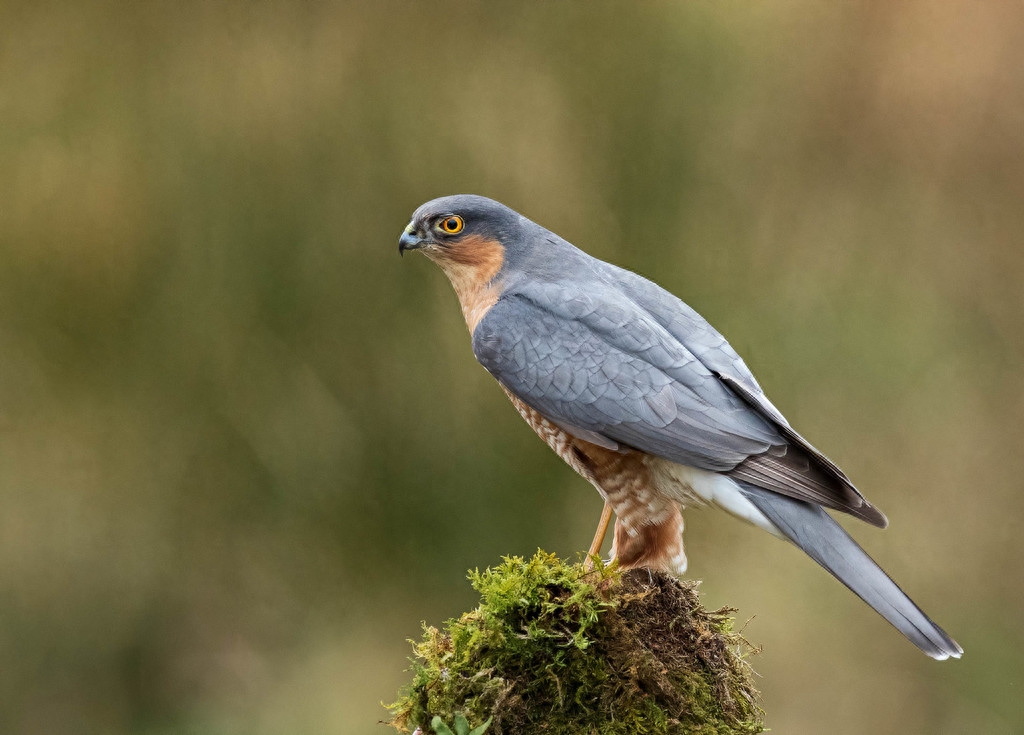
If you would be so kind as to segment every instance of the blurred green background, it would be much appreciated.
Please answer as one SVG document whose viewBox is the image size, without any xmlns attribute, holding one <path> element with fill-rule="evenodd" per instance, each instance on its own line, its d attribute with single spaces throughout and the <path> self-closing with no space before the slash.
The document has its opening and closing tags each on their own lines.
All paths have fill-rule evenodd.
<svg viewBox="0 0 1024 735">
<path fill-rule="evenodd" d="M 586 546 L 602 504 L 531 432 L 473 357 L 455 297 L 441 273 L 421 257 L 397 258 L 396 240 L 415 206 L 438 195 L 471 191 L 500 199 L 596 255 L 651 276 L 695 306 L 730 338 L 791 422 L 840 464 L 892 520 L 889 532 L 846 524 L 912 596 L 966 647 L 963 661 L 930 661 L 796 550 L 718 513 L 688 513 L 690 568 L 710 606 L 735 605 L 758 655 L 769 725 L 778 733 L 1015 733 L 1024 731 L 1024 557 L 1020 541 L 1024 504 L 1024 10 L 1019 3 L 924 2 L 366 3 L 11 2 L 0 3 L 0 733 L 28 734 L 384 734 L 382 707 L 406 679 L 407 638 L 475 604 L 464 570 L 541 547 L 570 557 Z"/>
</svg>

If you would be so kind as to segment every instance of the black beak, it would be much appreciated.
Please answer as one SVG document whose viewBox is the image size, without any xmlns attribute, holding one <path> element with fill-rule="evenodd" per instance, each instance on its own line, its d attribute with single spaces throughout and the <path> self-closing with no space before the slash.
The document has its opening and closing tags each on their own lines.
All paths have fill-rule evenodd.
<svg viewBox="0 0 1024 735">
<path fill-rule="evenodd" d="M 418 249 L 424 246 L 424 240 L 418 236 L 413 231 L 405 230 L 400 238 L 398 247 L 400 255 L 404 254 L 405 251 Z"/>
</svg>

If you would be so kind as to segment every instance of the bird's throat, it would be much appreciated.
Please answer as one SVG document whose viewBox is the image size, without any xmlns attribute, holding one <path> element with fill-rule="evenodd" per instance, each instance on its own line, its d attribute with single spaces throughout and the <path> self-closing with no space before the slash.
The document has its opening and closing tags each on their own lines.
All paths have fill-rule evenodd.
<svg viewBox="0 0 1024 735">
<path fill-rule="evenodd" d="M 479 237 L 468 237 L 456 245 L 443 251 L 424 251 L 426 255 L 438 265 L 449 279 L 458 298 L 470 333 L 474 331 L 482 319 L 499 298 L 501 290 L 497 277 L 504 262 L 504 249 L 497 241 Z"/>
</svg>

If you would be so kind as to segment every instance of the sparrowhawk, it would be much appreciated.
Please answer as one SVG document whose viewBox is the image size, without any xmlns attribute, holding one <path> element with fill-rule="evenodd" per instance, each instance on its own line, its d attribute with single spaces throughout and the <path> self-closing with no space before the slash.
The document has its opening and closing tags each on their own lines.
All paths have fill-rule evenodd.
<svg viewBox="0 0 1024 735">
<path fill-rule="evenodd" d="M 865 499 L 844 473 L 792 428 L 724 337 L 687 304 L 649 280 L 586 254 L 562 238 L 496 201 L 471 194 L 438 198 L 417 208 L 399 241 L 399 251 L 420 250 L 446 273 L 458 296 L 478 361 L 495 377 L 521 415 L 563 460 L 597 488 L 616 517 L 612 554 L 624 568 L 643 566 L 682 574 L 686 569 L 681 508 L 711 504 L 795 544 L 865 601 L 929 656 L 938 659 L 961 656 L 962 648 L 933 622 L 825 511 L 846 512 L 879 528 L 888 525 L 885 516 Z M 600 549 L 601 528 L 592 550 Z"/>
</svg>

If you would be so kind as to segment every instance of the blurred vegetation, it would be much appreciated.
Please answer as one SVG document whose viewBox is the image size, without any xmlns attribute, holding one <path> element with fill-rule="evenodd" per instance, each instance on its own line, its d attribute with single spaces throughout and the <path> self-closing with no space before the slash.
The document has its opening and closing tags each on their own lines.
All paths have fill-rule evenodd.
<svg viewBox="0 0 1024 735">
<path fill-rule="evenodd" d="M 939 665 L 923 656 L 797 551 L 717 513 L 688 513 L 688 553 L 709 607 L 734 604 L 765 651 L 759 660 L 769 727 L 785 733 L 1012 733 L 1024 730 L 1020 521 L 1024 512 L 1024 241 L 1024 13 L 1018 3 L 640 3 L 136 3 L 5 0 L 0 10 L 0 732 L 17 734 L 378 733 L 421 620 L 441 621 L 471 604 L 462 570 L 544 547 L 566 557 L 586 547 L 601 502 L 531 433 L 472 356 L 456 301 L 442 275 L 420 258 L 397 259 L 396 240 L 415 206 L 437 195 L 471 191 L 500 199 L 593 253 L 651 276 L 695 306 L 728 336 L 793 423 L 842 466 L 892 521 L 889 532 L 853 531 L 914 598 L 967 649 L 963 662 Z"/>
</svg>

